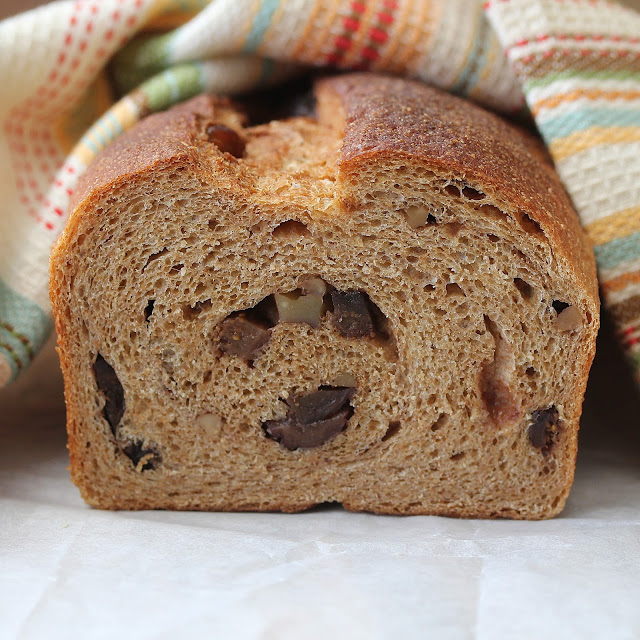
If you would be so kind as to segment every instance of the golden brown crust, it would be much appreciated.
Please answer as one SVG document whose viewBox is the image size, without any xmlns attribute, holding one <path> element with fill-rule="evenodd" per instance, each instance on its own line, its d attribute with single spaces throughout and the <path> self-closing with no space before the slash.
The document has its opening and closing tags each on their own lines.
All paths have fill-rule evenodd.
<svg viewBox="0 0 640 640">
<path fill-rule="evenodd" d="M 224 122 L 233 113 L 229 99 L 202 94 L 176 106 L 169 110 L 148 116 L 117 138 L 95 158 L 81 177 L 77 188 L 70 203 L 70 210 L 73 211 L 84 198 L 122 178 L 146 170 L 153 170 L 156 166 L 194 154 L 196 150 L 195 140 L 202 135 L 207 122 L 216 121 Z"/>
</svg>

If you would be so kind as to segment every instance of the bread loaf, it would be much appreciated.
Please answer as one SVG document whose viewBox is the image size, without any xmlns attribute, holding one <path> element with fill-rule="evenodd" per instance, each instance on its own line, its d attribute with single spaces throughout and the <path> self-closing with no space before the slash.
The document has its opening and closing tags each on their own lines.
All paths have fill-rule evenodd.
<svg viewBox="0 0 640 640">
<path fill-rule="evenodd" d="M 108 147 L 87 170 L 66 228 L 52 255 L 51 294 L 65 384 L 72 477 L 88 504 L 107 509 L 302 510 L 326 501 L 340 503 L 347 509 L 396 514 L 434 514 L 469 517 L 546 518 L 562 510 L 573 479 L 581 405 L 595 345 L 599 311 L 594 259 L 564 190 L 536 141 L 496 116 L 466 102 L 415 82 L 355 73 L 316 83 L 317 117 L 296 117 L 249 127 L 228 100 L 203 95 L 169 111 L 149 117 Z"/>
</svg>

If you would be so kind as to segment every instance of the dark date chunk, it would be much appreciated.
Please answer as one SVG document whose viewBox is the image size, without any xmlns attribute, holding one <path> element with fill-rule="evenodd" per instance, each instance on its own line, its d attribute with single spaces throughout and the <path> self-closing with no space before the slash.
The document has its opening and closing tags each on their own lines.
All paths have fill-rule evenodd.
<svg viewBox="0 0 640 640">
<path fill-rule="evenodd" d="M 345 409 L 331 417 L 308 425 L 301 425 L 291 416 L 279 421 L 269 421 L 265 423 L 265 430 L 269 436 L 291 451 L 299 448 L 314 448 L 320 446 L 337 435 L 343 430 L 351 416 L 351 410 Z"/>
<path fill-rule="evenodd" d="M 268 436 L 275 440 L 291 451 L 300 448 L 314 448 L 320 446 L 335 437 L 345 428 L 348 421 L 353 414 L 353 410 L 350 401 L 356 390 L 352 387 L 321 387 L 318 391 L 293 396 L 287 400 L 289 410 L 285 418 L 264 422 L 263 428 Z"/>
<path fill-rule="evenodd" d="M 123 388 L 113 368 L 106 361 L 101 354 L 98 353 L 93 369 L 98 389 L 105 395 L 105 403 L 103 414 L 110 426 L 116 442 L 119 447 L 132 460 L 135 470 L 139 472 L 157 468 L 161 461 L 161 457 L 154 446 L 145 446 L 141 440 L 131 440 L 123 438 L 119 426 L 125 410 L 125 401 Z"/>
<path fill-rule="evenodd" d="M 122 445 L 122 451 L 130 458 L 137 472 L 152 470 L 157 468 L 161 461 L 159 453 L 152 447 L 145 447 L 141 440 L 134 440 Z"/>
<path fill-rule="evenodd" d="M 321 388 L 317 391 L 304 395 L 295 396 L 288 401 L 290 408 L 298 423 L 303 424 L 310 424 L 324 419 L 340 411 L 344 405 L 348 403 L 354 392 L 353 387 L 338 387 Z"/>
<path fill-rule="evenodd" d="M 359 291 L 331 291 L 331 297 L 334 309 L 334 313 L 332 319 L 333 327 L 344 337 L 348 338 L 375 337 L 375 328 L 372 316 L 369 309 L 368 301 L 366 295 Z"/>
<path fill-rule="evenodd" d="M 206 133 L 208 141 L 216 145 L 220 151 L 228 153 L 237 158 L 241 158 L 244 154 L 245 148 L 245 142 L 235 130 L 223 124 L 209 124 L 206 129 Z"/>
<path fill-rule="evenodd" d="M 221 324 L 218 339 L 218 347 L 225 353 L 232 356 L 238 356 L 250 360 L 255 359 L 259 355 L 262 348 L 270 339 L 271 333 L 269 329 L 259 322 L 241 313 L 227 318 Z"/>
<path fill-rule="evenodd" d="M 105 403 L 103 414 L 110 426 L 113 433 L 115 434 L 116 428 L 121 420 L 125 410 L 125 401 L 123 388 L 114 370 L 99 353 L 93 366 L 94 374 L 98 389 L 105 395 Z"/>
<path fill-rule="evenodd" d="M 532 446 L 541 450 L 544 456 L 548 455 L 559 436 L 561 425 L 558 411 L 554 405 L 550 407 L 532 412 L 532 415 L 528 433 L 530 442 Z"/>
</svg>

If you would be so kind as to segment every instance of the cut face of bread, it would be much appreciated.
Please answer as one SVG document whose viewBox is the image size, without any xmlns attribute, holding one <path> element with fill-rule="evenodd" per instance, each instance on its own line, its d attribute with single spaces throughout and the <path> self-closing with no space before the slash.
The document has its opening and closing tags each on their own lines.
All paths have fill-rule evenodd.
<svg viewBox="0 0 640 640">
<path fill-rule="evenodd" d="M 247 129 L 227 101 L 202 96 L 166 113 L 150 117 L 114 143 L 88 170 L 74 212 L 52 258 L 52 299 L 65 378 L 72 477 L 90 505 L 114 509 L 302 510 L 324 501 L 380 513 L 529 518 L 546 518 L 561 511 L 573 480 L 579 416 L 598 325 L 598 299 L 593 260 L 568 199 L 536 143 L 492 115 L 455 98 L 412 82 L 359 74 L 321 81 L 316 88 L 317 118 L 297 117 Z"/>
</svg>

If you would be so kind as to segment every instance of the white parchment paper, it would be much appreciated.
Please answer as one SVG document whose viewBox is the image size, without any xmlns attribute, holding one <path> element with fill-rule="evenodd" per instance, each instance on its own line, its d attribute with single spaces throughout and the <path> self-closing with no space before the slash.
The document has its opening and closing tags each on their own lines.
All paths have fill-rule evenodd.
<svg viewBox="0 0 640 640">
<path fill-rule="evenodd" d="M 0 638 L 43 638 L 188 638 L 200 633 L 202 638 L 286 640 L 435 639 L 639 639 L 640 631 L 640 400 L 610 339 L 602 341 L 587 397 L 576 483 L 563 516 L 546 522 L 467 521 L 433 517 L 383 517 L 323 508 L 298 515 L 147 512 L 100 512 L 86 507 L 68 478 L 61 380 L 51 347 L 44 353 L 26 378 L 0 396 Z"/>
</svg>

